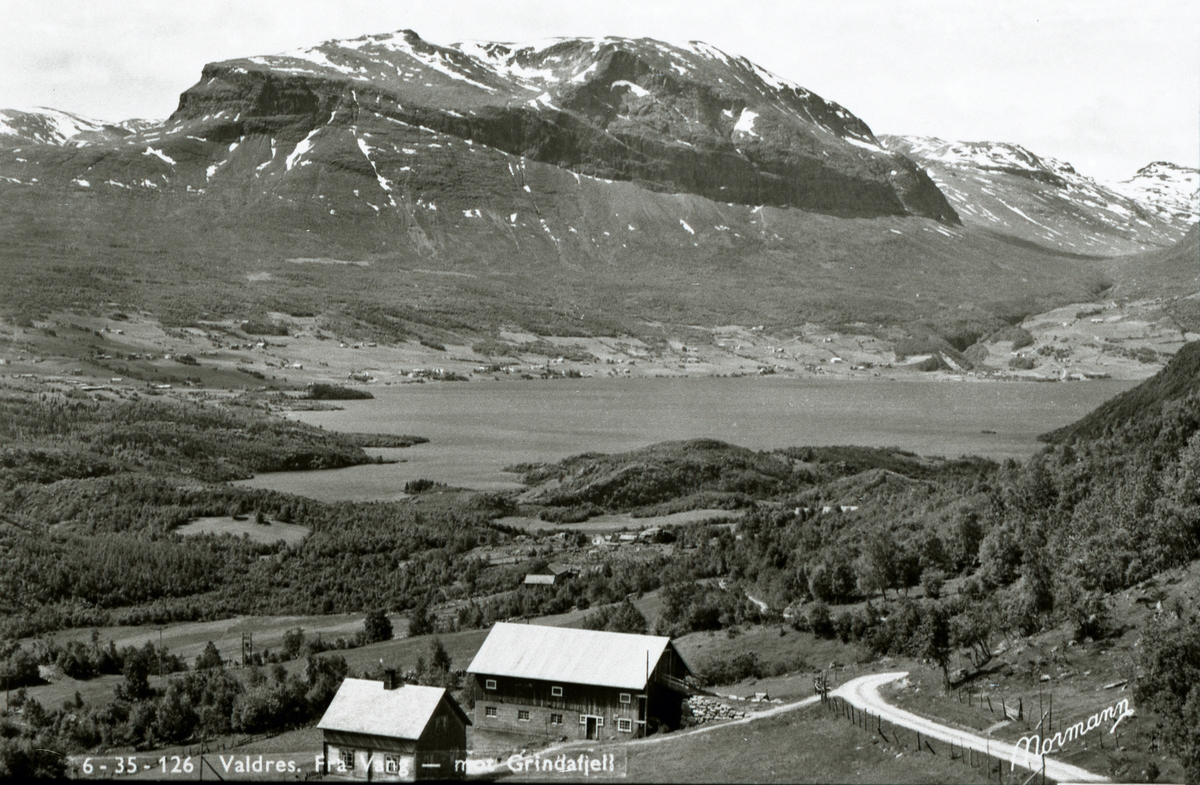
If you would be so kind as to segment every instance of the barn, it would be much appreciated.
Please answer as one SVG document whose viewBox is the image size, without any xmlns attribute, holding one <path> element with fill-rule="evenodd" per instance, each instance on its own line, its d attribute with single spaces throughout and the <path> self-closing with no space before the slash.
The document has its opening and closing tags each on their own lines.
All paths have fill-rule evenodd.
<svg viewBox="0 0 1200 785">
<path fill-rule="evenodd" d="M 570 565 L 551 563 L 543 570 L 525 575 L 524 586 L 553 586 L 558 585 L 575 576 L 577 570 Z"/>
<path fill-rule="evenodd" d="M 604 740 L 640 737 L 661 724 L 674 729 L 680 724 L 681 704 L 689 690 L 685 680 L 691 671 L 668 637 L 663 637 L 524 624 L 496 623 L 468 669 L 468 679 L 475 693 L 474 726 L 477 730 L 497 730 L 534 735 Z"/>
<path fill-rule="evenodd" d="M 323 773 L 371 780 L 400 781 L 462 778 L 466 764 L 466 727 L 472 721 L 446 689 L 404 684 L 390 670 L 382 681 L 346 678 L 317 726 L 323 733 Z"/>
</svg>

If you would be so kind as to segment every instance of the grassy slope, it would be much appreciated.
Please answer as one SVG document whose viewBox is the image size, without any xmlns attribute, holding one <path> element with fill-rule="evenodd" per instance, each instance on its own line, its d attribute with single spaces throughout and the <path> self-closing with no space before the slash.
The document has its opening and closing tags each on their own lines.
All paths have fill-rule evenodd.
<svg viewBox="0 0 1200 785">
<path fill-rule="evenodd" d="M 470 155 L 447 148 L 426 154 L 404 184 L 405 194 L 439 207 L 374 212 L 351 192 L 376 193 L 373 178 L 345 167 L 338 156 L 284 173 L 266 169 L 261 180 L 209 186 L 208 193 L 140 192 L 110 187 L 75 188 L 38 166 L 39 186 L 0 185 L 0 273 L 10 285 L 0 307 L 35 313 L 66 307 L 95 307 L 110 301 L 140 307 L 176 324 L 214 315 L 252 317 L 266 310 L 319 312 L 338 326 L 400 334 L 431 334 L 516 323 L 543 334 L 638 332 L 646 319 L 670 323 L 799 325 L 808 322 L 913 323 L 925 319 L 949 332 L 967 325 L 988 333 L 1005 320 L 1065 302 L 1091 299 L 1109 283 L 1094 259 L 1049 251 L 983 231 L 944 227 L 931 220 L 911 218 L 844 219 L 787 209 L 730 206 L 695 196 L 654 193 L 633 185 L 575 178 L 554 166 L 528 163 L 524 176 L 527 193 L 510 178 L 505 155 L 485 149 Z M 293 264 L 296 257 L 367 261 L 369 266 Z M 87 161 L 57 163 L 68 175 Z M 463 211 L 480 209 L 484 218 L 464 218 Z M 252 137 L 237 152 L 256 149 Z M 36 173 L 13 170 L 22 179 Z"/>
<path fill-rule="evenodd" d="M 651 745 L 630 747 L 628 761 L 629 777 L 642 782 L 769 782 L 928 783 L 981 782 L 986 777 L 983 769 L 973 769 L 961 761 L 952 761 L 945 755 L 915 754 L 910 747 L 904 750 L 886 742 L 873 731 L 860 729 L 815 708 L 692 736 L 685 736 Z"/>
</svg>

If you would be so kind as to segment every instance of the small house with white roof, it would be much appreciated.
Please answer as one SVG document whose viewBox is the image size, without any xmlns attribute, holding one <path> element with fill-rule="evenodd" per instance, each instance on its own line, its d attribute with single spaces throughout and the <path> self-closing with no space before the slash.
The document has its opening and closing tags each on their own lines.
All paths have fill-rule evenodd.
<svg viewBox="0 0 1200 785">
<path fill-rule="evenodd" d="M 320 773 L 379 781 L 443 780 L 464 777 L 466 764 L 466 726 L 472 724 L 468 716 L 445 688 L 404 684 L 390 670 L 382 681 L 346 678 L 317 726 L 323 733 L 323 764 Z"/>
<path fill-rule="evenodd" d="M 474 725 L 475 730 L 497 730 L 552 737 L 604 740 L 640 737 L 657 726 L 679 727 L 682 702 L 690 690 L 685 680 L 692 673 L 668 637 L 523 624 L 496 623 L 468 669 L 468 677 L 475 694 Z"/>
</svg>

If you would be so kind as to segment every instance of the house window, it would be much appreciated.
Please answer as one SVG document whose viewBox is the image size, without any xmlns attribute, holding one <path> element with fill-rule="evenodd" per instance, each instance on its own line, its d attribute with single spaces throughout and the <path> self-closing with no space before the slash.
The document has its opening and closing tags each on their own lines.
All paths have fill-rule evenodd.
<svg viewBox="0 0 1200 785">
<path fill-rule="evenodd" d="M 622 719 L 617 719 L 618 727 L 618 731 L 623 732 L 632 732 L 632 719 Z"/>
<path fill-rule="evenodd" d="M 485 689 L 490 690 L 497 690 L 497 681 L 493 679 L 489 679 L 485 681 Z"/>
<path fill-rule="evenodd" d="M 388 754 L 384 755 L 384 764 L 385 772 L 389 774 L 399 774 L 401 769 L 401 760 L 400 756 Z"/>
<path fill-rule="evenodd" d="M 339 751 L 339 761 L 347 770 L 354 770 L 354 749 L 341 748 Z"/>
<path fill-rule="evenodd" d="M 493 706 L 486 706 L 485 709 L 485 716 L 493 718 L 497 717 L 497 707 Z"/>
<path fill-rule="evenodd" d="M 520 721 L 530 721 L 530 714 L 528 710 L 518 710 L 517 715 L 517 719 Z"/>
<path fill-rule="evenodd" d="M 552 697 L 563 697 L 563 688 L 560 686 L 551 686 L 551 693 Z"/>
<path fill-rule="evenodd" d="M 631 694 L 627 693 L 619 693 L 619 702 L 623 704 L 627 704 L 631 703 Z"/>
<path fill-rule="evenodd" d="M 550 713 L 550 724 L 555 725 L 563 725 L 563 715 L 559 713 Z"/>
<path fill-rule="evenodd" d="M 435 735 L 441 736 L 445 734 L 447 730 L 447 717 L 437 717 L 435 720 Z"/>
</svg>

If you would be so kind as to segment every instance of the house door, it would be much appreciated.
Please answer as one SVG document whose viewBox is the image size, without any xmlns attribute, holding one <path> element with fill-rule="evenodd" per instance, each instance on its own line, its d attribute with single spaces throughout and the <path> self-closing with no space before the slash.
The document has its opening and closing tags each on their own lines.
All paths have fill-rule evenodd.
<svg viewBox="0 0 1200 785">
<path fill-rule="evenodd" d="M 598 740 L 598 726 L 597 717 L 589 716 L 586 719 L 586 725 L 585 738 L 588 740 Z"/>
</svg>

